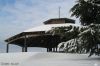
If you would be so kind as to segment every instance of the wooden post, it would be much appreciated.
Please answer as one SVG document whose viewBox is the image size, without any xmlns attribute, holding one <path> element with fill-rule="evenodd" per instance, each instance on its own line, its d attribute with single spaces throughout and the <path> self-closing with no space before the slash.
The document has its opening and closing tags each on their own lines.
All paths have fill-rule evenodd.
<svg viewBox="0 0 100 66">
<path fill-rule="evenodd" d="M 22 47 L 22 52 L 24 52 L 24 47 Z"/>
<path fill-rule="evenodd" d="M 9 44 L 7 44 L 6 51 L 8 54 L 9 50 Z"/>
<path fill-rule="evenodd" d="M 53 52 L 55 52 L 55 48 L 53 48 Z"/>
<path fill-rule="evenodd" d="M 57 46 L 56 48 L 56 53 L 57 51 Z"/>
<path fill-rule="evenodd" d="M 52 52 L 52 48 L 49 47 L 49 52 Z"/>
<path fill-rule="evenodd" d="M 48 49 L 47 47 L 47 51 L 48 53 Z"/>
<path fill-rule="evenodd" d="M 24 40 L 25 38 L 24 43 L 25 50 L 23 51 L 27 52 L 27 39 L 26 34 Z"/>
</svg>

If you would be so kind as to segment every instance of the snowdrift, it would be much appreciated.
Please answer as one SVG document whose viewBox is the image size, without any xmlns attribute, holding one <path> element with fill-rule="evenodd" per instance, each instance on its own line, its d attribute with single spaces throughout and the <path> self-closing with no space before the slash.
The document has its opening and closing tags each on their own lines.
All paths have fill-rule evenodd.
<svg viewBox="0 0 100 66">
<path fill-rule="evenodd" d="M 53 53 L 39 52 L 25 52 L 21 53 L 1 53 L 0 56 L 0 66 L 100 66 L 100 57 L 98 56 L 96 56 L 88 57 L 88 54 L 73 54 L 59 53 Z"/>
</svg>

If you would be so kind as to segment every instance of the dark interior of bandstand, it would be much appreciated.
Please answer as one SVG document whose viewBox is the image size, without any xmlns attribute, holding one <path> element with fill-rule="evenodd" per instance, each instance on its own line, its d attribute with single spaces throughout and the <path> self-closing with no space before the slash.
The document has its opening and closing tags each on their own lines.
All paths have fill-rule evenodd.
<svg viewBox="0 0 100 66">
<path fill-rule="evenodd" d="M 6 52 L 8 53 L 9 51 L 9 45 L 12 44 L 17 45 L 21 47 L 22 47 L 22 52 L 27 52 L 27 48 L 30 47 L 38 47 L 47 48 L 47 52 L 57 52 L 57 47 L 60 42 L 61 42 L 60 35 L 53 35 L 49 33 L 45 33 L 45 31 L 39 31 L 35 32 L 23 32 L 9 38 L 4 41 L 7 42 Z M 54 25 L 56 21 L 56 24 L 58 21 L 58 24 L 65 23 L 67 19 L 69 21 L 66 23 L 75 23 L 75 21 L 71 19 L 70 18 L 70 22 L 69 19 L 65 18 L 60 18 L 62 19 L 51 19 L 51 21 L 49 20 L 43 23 L 47 23 L 45 24 L 49 23 L 47 24 L 53 23 Z"/>
</svg>

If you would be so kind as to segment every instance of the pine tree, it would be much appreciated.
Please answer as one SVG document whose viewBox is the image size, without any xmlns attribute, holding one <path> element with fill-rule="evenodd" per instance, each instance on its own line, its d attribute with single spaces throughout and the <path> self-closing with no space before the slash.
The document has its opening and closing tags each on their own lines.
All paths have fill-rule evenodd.
<svg viewBox="0 0 100 66">
<path fill-rule="evenodd" d="M 76 16 L 74 17 L 79 18 L 82 25 L 90 25 L 92 23 L 96 24 L 100 24 L 100 1 L 98 0 L 77 0 L 75 5 L 70 9 L 72 10 L 70 10 L 72 14 L 70 15 L 72 16 Z"/>
<path fill-rule="evenodd" d="M 55 35 L 56 35 L 56 34 L 61 36 L 61 42 L 58 46 L 59 50 L 60 48 L 63 49 L 63 51 L 69 53 L 69 52 L 74 53 L 90 53 L 89 57 L 90 56 L 94 54 L 96 55 L 100 55 L 100 46 L 99 48 L 100 44 L 100 24 L 92 24 L 88 26 L 78 27 L 73 26 L 63 27 L 53 28 L 51 31 L 52 34 Z"/>
</svg>

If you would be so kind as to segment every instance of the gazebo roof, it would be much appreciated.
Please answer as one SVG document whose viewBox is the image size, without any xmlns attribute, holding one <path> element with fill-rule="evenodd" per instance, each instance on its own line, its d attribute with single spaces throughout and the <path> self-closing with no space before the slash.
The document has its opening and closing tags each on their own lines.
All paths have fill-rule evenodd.
<svg viewBox="0 0 100 66">
<path fill-rule="evenodd" d="M 52 19 L 46 20 L 46 21 L 42 23 L 47 24 L 57 24 L 70 23 L 74 23 L 75 25 L 75 20 L 67 18 L 54 18 Z"/>
<path fill-rule="evenodd" d="M 79 26 L 81 25 L 70 23 L 66 23 L 62 24 L 51 24 L 43 25 L 35 27 L 32 28 L 24 31 L 25 32 L 32 32 L 45 31 L 46 32 L 52 29 L 53 28 L 57 27 L 61 27 L 74 26 Z"/>
<path fill-rule="evenodd" d="M 52 35 L 50 34 L 45 33 L 53 28 L 57 27 L 61 27 L 74 26 L 81 26 L 76 24 L 70 23 L 66 23 L 64 24 L 51 24 L 43 25 L 35 27 L 32 28 L 24 31 L 18 34 L 7 39 L 5 41 L 9 43 L 14 44 L 15 43 L 16 44 L 20 43 L 19 44 L 21 43 L 22 44 L 23 39 L 24 41 L 24 36 L 27 35 L 31 37 L 42 36 Z M 22 39 L 22 40 L 21 41 L 21 39 Z"/>
</svg>

